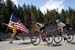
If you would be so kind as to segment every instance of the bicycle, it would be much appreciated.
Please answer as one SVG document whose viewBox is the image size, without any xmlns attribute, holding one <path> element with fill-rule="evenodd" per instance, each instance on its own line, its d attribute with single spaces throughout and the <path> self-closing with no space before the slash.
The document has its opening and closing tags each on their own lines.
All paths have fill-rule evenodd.
<svg viewBox="0 0 75 50">
<path fill-rule="evenodd" d="M 53 37 L 50 35 L 48 36 L 46 31 L 42 32 L 43 31 L 37 32 L 39 31 L 34 31 L 34 33 L 31 33 L 30 36 L 31 42 L 33 45 L 37 45 L 40 44 L 41 40 L 46 42 L 47 44 L 51 44 L 53 41 Z"/>
<path fill-rule="evenodd" d="M 55 37 L 54 35 L 54 42 L 58 44 L 62 41 L 63 37 L 64 39 L 65 40 L 69 43 L 71 43 L 73 41 L 74 37 L 74 36 L 75 35 L 71 34 L 70 30 L 64 30 L 64 33 L 59 32 Z"/>
</svg>

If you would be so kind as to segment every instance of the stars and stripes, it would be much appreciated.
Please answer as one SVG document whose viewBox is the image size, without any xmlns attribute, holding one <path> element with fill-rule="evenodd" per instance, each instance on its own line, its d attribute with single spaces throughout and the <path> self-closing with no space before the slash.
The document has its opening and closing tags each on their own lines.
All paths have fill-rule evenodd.
<svg viewBox="0 0 75 50">
<path fill-rule="evenodd" d="M 12 27 L 11 23 L 12 25 L 14 23 L 17 28 L 17 30 L 19 30 L 25 33 L 29 33 L 29 31 L 23 24 L 20 20 L 21 19 L 16 18 L 18 17 L 12 16 L 11 17 L 11 18 L 9 22 L 9 25 L 7 26 Z"/>
</svg>

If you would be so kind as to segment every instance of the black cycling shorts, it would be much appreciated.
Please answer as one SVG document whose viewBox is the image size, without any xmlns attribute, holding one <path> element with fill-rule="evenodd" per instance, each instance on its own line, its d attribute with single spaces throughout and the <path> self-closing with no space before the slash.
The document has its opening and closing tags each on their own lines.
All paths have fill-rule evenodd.
<svg viewBox="0 0 75 50">
<path fill-rule="evenodd" d="M 39 30 L 42 31 L 44 32 L 44 29 L 47 27 L 43 27 Z"/>
</svg>

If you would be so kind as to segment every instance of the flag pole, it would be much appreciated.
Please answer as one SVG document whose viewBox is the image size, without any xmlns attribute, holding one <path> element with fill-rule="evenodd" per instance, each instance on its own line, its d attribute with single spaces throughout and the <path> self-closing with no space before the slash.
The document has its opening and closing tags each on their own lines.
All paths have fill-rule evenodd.
<svg viewBox="0 0 75 50">
<path fill-rule="evenodd" d="M 9 22 L 11 21 L 13 15 L 11 15 Z M 8 30 L 8 25 L 6 31 L 7 33 Z M 8 24 L 9 26 L 9 23 Z"/>
</svg>

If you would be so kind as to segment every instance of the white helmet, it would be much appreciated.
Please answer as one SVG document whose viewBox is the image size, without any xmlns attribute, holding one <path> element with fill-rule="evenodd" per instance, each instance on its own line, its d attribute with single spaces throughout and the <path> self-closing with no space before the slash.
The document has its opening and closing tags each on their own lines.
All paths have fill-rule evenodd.
<svg viewBox="0 0 75 50">
<path fill-rule="evenodd" d="M 58 21 L 60 20 L 56 20 L 56 23 L 60 22 Z"/>
</svg>

